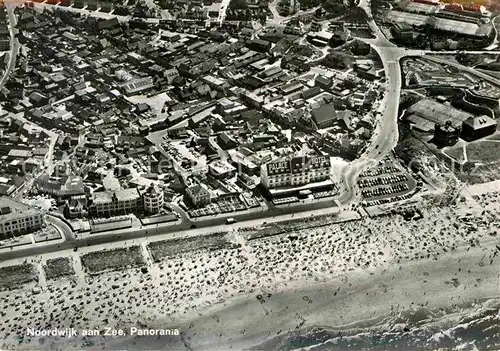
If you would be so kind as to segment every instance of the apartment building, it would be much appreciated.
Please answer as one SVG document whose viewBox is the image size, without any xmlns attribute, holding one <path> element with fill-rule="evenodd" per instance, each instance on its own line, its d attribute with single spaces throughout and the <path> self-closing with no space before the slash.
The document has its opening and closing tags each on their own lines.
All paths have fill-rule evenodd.
<svg viewBox="0 0 500 351">
<path fill-rule="evenodd" d="M 137 189 L 133 188 L 129 189 L 125 189 L 113 191 L 96 192 L 91 195 L 90 215 L 94 217 L 106 217 L 126 214 L 131 213 L 142 212 L 144 209 L 144 205 L 143 200 Z"/>
<path fill-rule="evenodd" d="M 28 234 L 42 228 L 44 222 L 43 215 L 39 212 L 23 204 L 6 197 L 0 197 L 0 240 L 6 239 L 15 236 Z"/>
</svg>

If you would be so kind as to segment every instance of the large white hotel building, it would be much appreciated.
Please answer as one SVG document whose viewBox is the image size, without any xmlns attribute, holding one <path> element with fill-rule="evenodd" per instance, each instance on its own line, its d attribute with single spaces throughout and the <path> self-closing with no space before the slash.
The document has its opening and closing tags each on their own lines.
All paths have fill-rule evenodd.
<svg viewBox="0 0 500 351">
<path fill-rule="evenodd" d="M 301 156 L 287 156 L 273 161 L 261 166 L 261 182 L 267 189 L 286 188 L 295 188 L 314 183 L 324 182 L 330 180 L 331 169 L 331 165 L 329 157 L 313 155 Z"/>
</svg>

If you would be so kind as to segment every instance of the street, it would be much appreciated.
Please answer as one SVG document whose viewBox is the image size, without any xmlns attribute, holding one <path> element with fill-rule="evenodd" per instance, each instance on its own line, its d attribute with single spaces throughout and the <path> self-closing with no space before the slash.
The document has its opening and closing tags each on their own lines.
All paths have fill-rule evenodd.
<svg viewBox="0 0 500 351">
<path fill-rule="evenodd" d="M 135 230 L 118 234 L 98 235 L 92 236 L 79 240 L 75 239 L 71 232 L 71 229 L 61 220 L 54 216 L 50 216 L 48 222 L 57 226 L 61 231 L 66 240 L 61 243 L 49 244 L 37 247 L 36 245 L 31 247 L 9 251 L 5 249 L 0 250 L 0 260 L 4 260 L 17 259 L 37 255 L 50 253 L 82 247 L 94 246 L 143 238 L 150 238 L 167 234 L 172 234 L 172 238 L 177 233 L 181 233 L 186 234 L 201 229 L 222 226 L 226 227 L 226 218 L 210 218 L 194 222 L 187 220 L 180 224 L 167 227 L 162 227 L 158 228 L 154 227 Z M 293 206 L 270 207 L 267 211 L 232 216 L 239 221 L 234 225 L 227 227 L 228 232 L 231 228 L 240 227 L 246 227 L 245 222 L 271 218 L 292 214 L 296 215 L 300 213 L 315 211 L 323 209 L 334 208 L 335 206 L 334 201 L 325 201 L 310 204 L 309 203 Z M 212 231 L 209 229 L 202 232 L 207 233 Z M 194 224 L 197 228 L 190 228 Z"/>
<path fill-rule="evenodd" d="M 382 61 L 387 81 L 387 87 L 385 96 L 381 103 L 382 117 L 378 124 L 371 141 L 371 143 L 365 153 L 358 159 L 350 163 L 343 175 L 344 191 L 339 200 L 341 203 L 346 204 L 355 201 L 358 193 L 357 181 L 360 174 L 365 170 L 377 163 L 393 150 L 397 143 L 398 139 L 398 126 L 397 122 L 399 102 L 402 83 L 401 70 L 399 63 L 400 58 L 408 54 L 406 50 L 400 48 L 388 41 L 382 32 L 373 20 L 369 20 L 369 24 L 376 37 L 375 39 L 360 39 L 370 44 L 379 55 Z M 369 17 L 371 17 L 371 10 L 369 4 L 366 0 L 362 0 L 358 6 L 363 8 Z"/>
<path fill-rule="evenodd" d="M 10 45 L 9 60 L 3 76 L 1 77 L 0 82 L 0 90 L 7 81 L 9 76 L 11 72 L 15 69 L 17 56 L 19 49 L 19 42 L 16 36 L 19 33 L 16 27 L 17 21 L 14 11 L 16 5 L 7 3 L 5 5 L 7 12 L 9 20 L 10 41 Z"/>
</svg>

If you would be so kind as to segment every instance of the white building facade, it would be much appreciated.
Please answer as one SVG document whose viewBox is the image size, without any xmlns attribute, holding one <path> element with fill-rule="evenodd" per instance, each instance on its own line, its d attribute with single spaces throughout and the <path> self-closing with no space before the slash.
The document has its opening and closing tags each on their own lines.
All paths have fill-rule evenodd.
<svg viewBox="0 0 500 351">
<path fill-rule="evenodd" d="M 163 191 L 156 186 L 152 185 L 142 194 L 144 203 L 144 209 L 147 213 L 152 214 L 156 214 L 160 212 L 164 204 L 164 195 Z"/>
<path fill-rule="evenodd" d="M 261 183 L 268 189 L 294 187 L 299 187 L 308 184 L 325 181 L 330 179 L 331 171 L 331 164 L 329 158 L 324 156 L 295 156 L 283 158 L 273 161 L 261 166 Z"/>
</svg>

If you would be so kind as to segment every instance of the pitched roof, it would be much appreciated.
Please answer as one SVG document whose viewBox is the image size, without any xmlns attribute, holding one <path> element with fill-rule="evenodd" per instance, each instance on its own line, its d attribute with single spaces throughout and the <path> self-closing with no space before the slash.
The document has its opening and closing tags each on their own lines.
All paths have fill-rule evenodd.
<svg viewBox="0 0 500 351">
<path fill-rule="evenodd" d="M 337 118 L 337 114 L 335 109 L 333 105 L 331 104 L 325 104 L 321 106 L 312 110 L 311 109 L 311 114 L 315 123 L 318 124 Z"/>
<path fill-rule="evenodd" d="M 494 125 L 497 126 L 497 122 L 493 119 L 485 115 L 477 117 L 471 117 L 464 121 L 462 124 L 467 125 L 476 130 L 485 128 L 490 127 Z"/>
<path fill-rule="evenodd" d="M 200 185 L 198 184 L 188 188 L 187 190 L 190 194 L 193 197 L 197 197 L 201 195 L 209 195 L 209 191 Z"/>
</svg>

